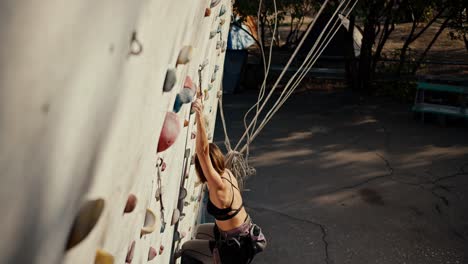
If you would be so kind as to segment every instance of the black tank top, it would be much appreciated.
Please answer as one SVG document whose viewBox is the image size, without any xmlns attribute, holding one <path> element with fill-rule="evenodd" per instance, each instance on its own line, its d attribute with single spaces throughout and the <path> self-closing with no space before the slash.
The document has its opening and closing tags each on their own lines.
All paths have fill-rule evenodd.
<svg viewBox="0 0 468 264">
<path fill-rule="evenodd" d="M 212 215 L 215 219 L 221 221 L 225 221 L 231 219 L 239 213 L 243 207 L 243 202 L 241 205 L 238 209 L 232 209 L 232 205 L 234 201 L 234 188 L 238 190 L 240 193 L 240 190 L 236 187 L 234 185 L 231 180 L 224 177 L 220 177 L 226 180 L 231 184 L 232 192 L 232 198 L 230 206 L 227 208 L 222 209 L 218 208 L 212 203 L 210 199 L 208 201 L 207 205 L 207 209 L 208 213 Z M 228 174 L 231 179 L 231 175 L 229 171 Z"/>
</svg>

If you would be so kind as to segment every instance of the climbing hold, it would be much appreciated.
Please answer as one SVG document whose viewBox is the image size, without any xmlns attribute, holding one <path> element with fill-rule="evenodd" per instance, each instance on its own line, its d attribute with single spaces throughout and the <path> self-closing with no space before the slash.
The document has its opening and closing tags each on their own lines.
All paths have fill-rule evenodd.
<svg viewBox="0 0 468 264">
<path fill-rule="evenodd" d="M 187 190 L 185 188 L 181 187 L 180 189 L 179 196 L 179 200 L 181 200 L 185 199 L 185 198 L 187 195 Z"/>
<path fill-rule="evenodd" d="M 213 8 L 217 6 L 221 1 L 222 0 L 211 0 L 211 2 L 210 7 Z"/>
<path fill-rule="evenodd" d="M 124 213 L 128 213 L 132 212 L 135 208 L 137 203 L 137 198 L 134 194 L 130 194 L 127 199 L 127 201 L 124 209 Z"/>
<path fill-rule="evenodd" d="M 160 233 L 164 233 L 166 225 L 166 223 L 164 222 L 161 223 Z"/>
<path fill-rule="evenodd" d="M 205 17 L 209 17 L 211 14 L 211 9 L 210 8 L 206 8 L 205 11 Z"/>
<path fill-rule="evenodd" d="M 216 45 L 216 49 L 220 49 L 222 47 L 222 43 L 224 42 L 220 41 L 217 41 Z"/>
<path fill-rule="evenodd" d="M 176 74 L 176 70 L 173 68 L 169 68 L 166 73 L 163 89 L 164 92 L 168 92 L 172 90 L 177 80 Z"/>
<path fill-rule="evenodd" d="M 159 251 L 159 255 L 161 255 L 164 251 L 164 247 L 165 246 L 161 245 Z"/>
<path fill-rule="evenodd" d="M 209 99 L 209 93 L 207 89 L 205 89 L 204 92 L 204 97 L 205 101 Z"/>
<path fill-rule="evenodd" d="M 196 138 L 196 134 L 197 133 L 193 132 L 191 134 L 191 139 L 195 139 Z"/>
<path fill-rule="evenodd" d="M 161 196 L 162 196 L 164 192 L 162 188 L 158 188 L 155 193 L 155 197 L 156 201 L 159 201 Z"/>
<path fill-rule="evenodd" d="M 184 204 L 184 206 L 189 206 L 191 204 L 187 201 L 185 201 Z"/>
<path fill-rule="evenodd" d="M 222 16 L 226 13 L 227 9 L 226 11 L 226 6 L 224 5 L 222 5 L 220 9 L 219 16 L 220 17 Z"/>
<path fill-rule="evenodd" d="M 163 151 L 169 148 L 176 140 L 179 134 L 181 127 L 180 128 L 179 118 L 177 114 L 172 112 L 167 112 L 166 115 L 161 132 L 158 144 L 157 151 L 158 153 Z"/>
<path fill-rule="evenodd" d="M 173 211 L 171 222 L 171 226 L 175 225 L 179 220 L 180 216 L 180 212 L 176 207 Z"/>
<path fill-rule="evenodd" d="M 184 127 L 187 127 L 189 125 L 189 121 L 188 120 L 184 120 Z"/>
<path fill-rule="evenodd" d="M 185 158 L 186 158 L 190 156 L 190 151 L 191 153 L 190 148 L 188 148 L 185 150 L 184 157 Z"/>
<path fill-rule="evenodd" d="M 179 235 L 180 239 L 184 239 L 186 237 L 187 233 L 185 231 L 181 231 L 183 232 L 180 232 L 180 237 Z"/>
<path fill-rule="evenodd" d="M 181 108 L 184 103 L 183 102 L 180 94 L 177 94 L 174 102 L 173 112 L 176 113 L 178 113 L 179 112 Z"/>
<path fill-rule="evenodd" d="M 219 71 L 220 67 L 219 65 L 215 65 L 214 70 L 215 73 Z"/>
<path fill-rule="evenodd" d="M 148 234 L 152 233 L 155 229 L 156 225 L 156 216 L 154 212 L 151 209 L 147 208 L 144 222 L 144 225 L 141 229 L 140 235 L 142 236 Z"/>
<path fill-rule="evenodd" d="M 185 213 L 181 213 L 180 217 L 180 221 L 182 221 L 186 215 Z"/>
<path fill-rule="evenodd" d="M 187 64 L 191 60 L 192 56 L 192 46 L 185 46 L 180 50 L 177 61 L 177 65 L 183 64 Z"/>
<path fill-rule="evenodd" d="M 149 249 L 148 256 L 148 261 L 150 261 L 154 259 L 157 255 L 157 252 L 155 248 L 154 247 L 150 247 Z"/>
<path fill-rule="evenodd" d="M 217 93 L 217 97 L 220 98 L 222 97 L 222 90 L 219 90 Z"/>
<path fill-rule="evenodd" d="M 114 262 L 114 257 L 110 254 L 104 251 L 105 250 L 98 249 L 96 252 L 94 263 L 95 264 L 113 264 Z"/>
<path fill-rule="evenodd" d="M 142 44 L 141 44 L 137 38 L 137 32 L 135 31 L 133 31 L 131 36 L 130 45 L 130 54 L 133 55 L 140 55 L 143 50 Z"/>
<path fill-rule="evenodd" d="M 193 101 L 196 93 L 196 87 L 189 76 L 187 76 L 184 83 L 184 87 L 181 92 L 178 93 L 175 100 L 173 111 L 177 113 L 178 112 L 179 112 L 183 104 L 190 103 Z"/>
<path fill-rule="evenodd" d="M 161 171 L 165 171 L 166 167 L 167 166 L 165 162 L 163 162 L 161 166 Z"/>
<path fill-rule="evenodd" d="M 131 263 L 133 259 L 135 246 L 135 241 L 133 241 L 127 252 L 126 259 L 126 264 Z"/>
<path fill-rule="evenodd" d="M 226 20 L 223 18 L 221 18 L 220 21 L 220 25 L 224 25 Z"/>
<path fill-rule="evenodd" d="M 66 246 L 66 250 L 71 249 L 85 239 L 93 229 L 97 223 L 101 215 L 104 208 L 104 199 L 97 199 L 86 202 L 80 209 L 73 223 L 68 239 Z"/>
<path fill-rule="evenodd" d="M 215 30 L 216 31 L 211 31 L 209 37 L 211 39 L 215 37 L 218 32 Z"/>
</svg>

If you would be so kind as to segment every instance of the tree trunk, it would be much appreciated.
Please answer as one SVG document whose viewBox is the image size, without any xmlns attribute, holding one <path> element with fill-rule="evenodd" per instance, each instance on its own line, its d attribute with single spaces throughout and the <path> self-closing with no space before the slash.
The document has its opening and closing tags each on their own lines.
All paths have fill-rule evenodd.
<svg viewBox="0 0 468 264">
<path fill-rule="evenodd" d="M 426 48 L 418 60 L 416 64 L 412 70 L 412 74 L 415 74 L 418 69 L 419 69 L 422 62 L 425 58 L 428 52 L 436 41 L 440 35 L 447 26 L 451 18 L 450 14 L 444 21 L 437 32 L 434 36 L 431 41 Z"/>
<path fill-rule="evenodd" d="M 370 7 L 370 12 L 365 23 L 364 28 L 361 50 L 359 62 L 359 89 L 365 92 L 370 93 L 371 74 L 372 56 L 372 48 L 374 44 L 376 36 L 375 33 L 375 27 L 377 23 L 377 18 L 374 10 Z"/>
<path fill-rule="evenodd" d="M 465 33 L 463 36 L 463 37 L 465 45 L 466 50 L 468 51 L 468 39 Z"/>
<path fill-rule="evenodd" d="M 401 72 L 404 64 L 406 60 L 406 53 L 408 49 L 410 44 L 412 43 L 412 39 L 417 25 L 417 19 L 415 18 L 413 13 L 413 22 L 411 30 L 406 39 L 403 45 L 400 53 L 399 64 L 397 70 L 398 77 L 399 76 L 401 76 Z"/>
</svg>

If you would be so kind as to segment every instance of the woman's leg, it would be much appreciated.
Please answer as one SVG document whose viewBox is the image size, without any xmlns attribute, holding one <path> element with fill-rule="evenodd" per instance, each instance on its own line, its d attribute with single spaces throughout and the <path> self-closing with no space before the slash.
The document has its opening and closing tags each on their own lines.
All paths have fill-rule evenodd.
<svg viewBox="0 0 468 264">
<path fill-rule="evenodd" d="M 214 240 L 215 238 L 214 234 L 214 230 L 215 224 L 213 223 L 209 223 L 205 224 L 201 224 L 197 226 L 197 229 L 195 233 L 195 239 Z"/>
<path fill-rule="evenodd" d="M 214 246 L 209 244 L 214 242 L 213 241 L 197 239 L 196 239 L 185 242 L 182 246 L 181 252 L 182 256 L 182 259 L 184 259 L 184 256 L 187 256 L 197 260 L 203 263 L 204 264 L 211 264 L 213 263 L 213 259 L 212 248 Z"/>
</svg>

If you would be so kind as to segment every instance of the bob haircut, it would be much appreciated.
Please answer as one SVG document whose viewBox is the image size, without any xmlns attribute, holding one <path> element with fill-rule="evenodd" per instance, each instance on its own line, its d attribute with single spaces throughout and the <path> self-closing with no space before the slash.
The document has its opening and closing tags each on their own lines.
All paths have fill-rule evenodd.
<svg viewBox="0 0 468 264">
<path fill-rule="evenodd" d="M 221 151 L 217 145 L 213 143 L 209 143 L 209 154 L 212 165 L 216 172 L 221 175 L 224 173 L 225 169 L 225 161 L 223 153 Z M 195 168 L 200 181 L 203 183 L 207 182 L 207 180 L 201 166 L 197 155 L 195 155 Z"/>
</svg>

